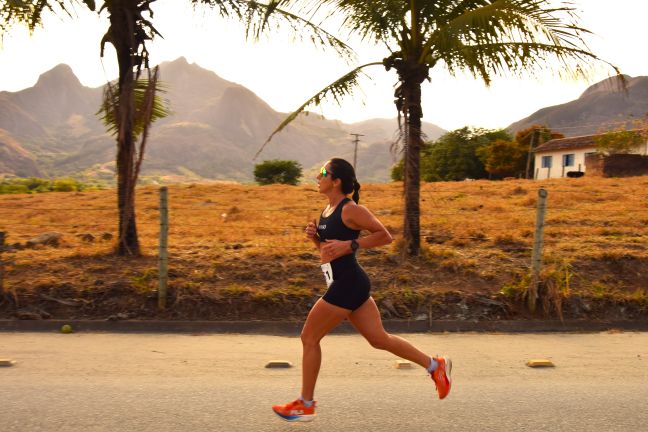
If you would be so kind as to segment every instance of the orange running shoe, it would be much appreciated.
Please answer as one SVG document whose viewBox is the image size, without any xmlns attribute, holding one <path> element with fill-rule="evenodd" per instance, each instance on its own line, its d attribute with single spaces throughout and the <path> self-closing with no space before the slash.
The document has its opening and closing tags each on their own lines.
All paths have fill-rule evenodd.
<svg viewBox="0 0 648 432">
<path fill-rule="evenodd" d="M 438 357 L 433 358 L 439 363 L 437 369 L 432 372 L 431 377 L 435 383 L 438 394 L 440 399 L 444 399 L 449 393 L 451 389 L 451 375 L 452 363 L 450 358 Z"/>
<path fill-rule="evenodd" d="M 311 407 L 306 407 L 301 399 L 298 399 L 285 405 L 274 405 L 272 408 L 275 413 L 281 418 L 286 421 L 298 421 L 307 422 L 315 419 L 315 400 Z"/>
</svg>

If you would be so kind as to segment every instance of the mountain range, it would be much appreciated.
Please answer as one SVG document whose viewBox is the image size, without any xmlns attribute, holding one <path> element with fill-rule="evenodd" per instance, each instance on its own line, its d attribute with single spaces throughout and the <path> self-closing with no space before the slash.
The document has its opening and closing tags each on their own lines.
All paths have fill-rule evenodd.
<svg viewBox="0 0 648 432">
<path fill-rule="evenodd" d="M 350 133 L 362 134 L 357 156 L 358 175 L 363 181 L 380 182 L 389 180 L 389 171 L 394 162 L 390 147 L 398 128 L 396 119 L 374 119 L 352 124 L 326 119 L 317 114 L 302 115 L 273 139 L 255 162 L 252 158 L 261 145 L 287 115 L 274 110 L 245 86 L 222 79 L 213 72 L 181 59 L 160 64 L 160 77 L 167 92 L 163 94 L 173 114 L 154 123 L 147 146 L 142 175 L 167 181 L 212 179 L 221 180 L 251 181 L 254 164 L 267 159 L 295 159 L 308 171 L 316 168 L 329 157 L 338 156 L 352 160 L 354 147 Z M 89 88 L 82 85 L 69 66 L 59 65 L 40 76 L 35 86 L 18 92 L 0 92 L 0 175 L 29 176 L 69 176 L 110 181 L 114 178 L 115 140 L 108 134 L 96 115 L 103 92 L 103 88 Z M 436 139 L 446 131 L 426 122 L 422 128 L 430 139 Z"/>
<path fill-rule="evenodd" d="M 149 179 L 169 182 L 178 181 L 220 180 L 251 181 L 254 164 L 267 159 L 296 159 L 310 175 L 328 157 L 337 156 L 353 160 L 352 133 L 363 134 L 358 149 L 358 176 L 362 181 L 383 182 L 389 180 L 389 171 L 395 160 L 390 148 L 398 133 L 397 119 L 374 119 L 351 124 L 325 119 L 318 114 L 303 115 L 275 137 L 256 161 L 251 160 L 260 146 L 286 115 L 275 110 L 244 86 L 223 79 L 213 72 L 181 59 L 160 64 L 160 74 L 172 114 L 154 124 L 148 142 L 142 175 Z M 42 74 L 34 86 L 17 92 L 0 92 L 0 176 L 39 177 L 73 176 L 85 180 L 114 181 L 115 138 L 108 134 L 96 115 L 103 93 L 103 87 L 91 88 L 82 85 L 69 66 L 60 65 Z M 625 77 L 626 91 L 620 91 L 619 78 L 607 79 L 591 86 L 576 101 L 545 108 L 507 127 L 512 133 L 534 124 L 543 124 L 568 136 L 588 134 L 615 127 L 630 119 L 644 118 L 648 110 L 648 77 Z M 423 130 L 429 140 L 436 139 L 446 131 L 430 123 L 423 123 Z"/>
<path fill-rule="evenodd" d="M 610 130 L 634 126 L 632 121 L 645 119 L 648 114 L 648 77 L 644 76 L 636 77 L 625 76 L 606 79 L 591 86 L 577 99 L 567 103 L 541 109 L 526 118 L 512 124 L 507 129 L 513 132 L 520 130 L 535 124 L 546 125 L 556 132 L 560 132 L 569 137 L 594 134 Z M 625 81 L 625 89 L 622 82 Z"/>
</svg>

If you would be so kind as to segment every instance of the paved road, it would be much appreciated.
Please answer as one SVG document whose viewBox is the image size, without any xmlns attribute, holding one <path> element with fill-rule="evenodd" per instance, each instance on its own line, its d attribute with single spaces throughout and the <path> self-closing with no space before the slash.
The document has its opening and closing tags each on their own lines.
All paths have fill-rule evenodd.
<svg viewBox="0 0 648 432">
<path fill-rule="evenodd" d="M 316 396 L 319 401 L 318 420 L 309 424 L 287 424 L 271 414 L 270 404 L 289 401 L 298 395 L 300 368 L 279 370 L 262 367 L 270 359 L 287 359 L 299 365 L 300 341 L 293 337 L 234 335 L 177 335 L 0 333 L 0 358 L 12 358 L 18 362 L 14 367 L 0 369 L 0 432 L 189 431 L 377 431 L 648 431 L 648 333 L 559 334 L 547 335 L 421 334 L 405 336 L 431 354 L 448 353 L 454 360 L 454 389 L 446 401 L 437 400 L 433 384 L 421 369 L 401 370 L 393 369 L 394 355 L 371 349 L 361 337 L 352 335 L 330 336 L 323 341 L 324 363 Z M 526 359 L 548 357 L 558 366 L 553 369 L 532 369 L 525 366 Z"/>
</svg>

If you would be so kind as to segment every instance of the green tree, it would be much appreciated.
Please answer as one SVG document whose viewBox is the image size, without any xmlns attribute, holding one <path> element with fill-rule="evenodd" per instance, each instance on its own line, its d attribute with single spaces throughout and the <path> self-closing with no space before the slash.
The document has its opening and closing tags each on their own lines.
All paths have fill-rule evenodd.
<svg viewBox="0 0 648 432">
<path fill-rule="evenodd" d="M 289 160 L 278 160 L 268 160 L 256 165 L 253 172 L 256 182 L 262 185 L 275 184 L 277 183 L 282 184 L 297 185 L 302 174 L 302 167 L 297 161 Z"/>
<path fill-rule="evenodd" d="M 399 162 L 393 165 L 390 172 L 390 176 L 393 181 L 403 181 L 404 177 L 404 161 L 401 159 Z"/>
<path fill-rule="evenodd" d="M 511 141 L 512 137 L 504 129 L 492 130 L 480 128 L 464 127 L 445 134 L 436 141 L 424 144 L 421 151 L 420 172 L 421 179 L 428 182 L 443 181 L 456 181 L 468 179 L 479 179 L 489 177 L 482 158 L 478 155 L 495 142 L 505 141 Z M 392 180 L 403 180 L 404 160 L 402 160 L 392 168 Z"/>
<path fill-rule="evenodd" d="M 631 153 L 647 141 L 645 134 L 638 130 L 619 130 L 617 131 L 610 131 L 599 136 L 595 139 L 596 143 L 596 148 L 598 152 L 606 155 L 617 154 L 626 154 Z"/>
<path fill-rule="evenodd" d="M 524 175 L 527 159 L 528 149 L 516 141 L 499 139 L 477 149 L 476 154 L 483 164 L 488 173 L 497 177 L 516 177 Z"/>
<path fill-rule="evenodd" d="M 467 179 L 480 179 L 488 176 L 482 161 L 478 156 L 479 150 L 496 141 L 511 139 L 510 135 L 505 130 L 493 130 L 466 127 L 447 133 L 431 145 L 424 148 L 421 163 L 421 176 L 424 181 L 455 181 Z"/>
<path fill-rule="evenodd" d="M 320 104 L 327 96 L 336 101 L 353 92 L 358 85 L 358 78 L 365 68 L 379 66 L 396 73 L 398 82 L 395 94 L 395 102 L 399 117 L 404 119 L 404 234 L 407 254 L 418 255 L 420 247 L 420 160 L 422 146 L 421 129 L 421 84 L 430 78 L 430 70 L 442 64 L 452 74 L 465 70 L 489 84 L 493 76 L 507 72 L 518 73 L 544 66 L 555 66 L 560 74 L 580 75 L 589 61 L 600 60 L 586 46 L 581 34 L 588 32 L 578 26 L 575 10 L 568 1 L 557 3 L 550 0 L 392 0 L 322 0 L 310 2 L 312 9 L 331 8 L 330 18 L 342 18 L 344 27 L 351 33 L 387 48 L 389 55 L 382 60 L 358 66 L 313 96 L 281 123 L 261 148 L 308 106 Z"/>
</svg>

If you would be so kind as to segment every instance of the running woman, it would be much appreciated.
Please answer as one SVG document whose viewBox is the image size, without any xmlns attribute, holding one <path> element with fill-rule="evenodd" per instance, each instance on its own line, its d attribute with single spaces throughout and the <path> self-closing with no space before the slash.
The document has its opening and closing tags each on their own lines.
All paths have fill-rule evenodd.
<svg viewBox="0 0 648 432">
<path fill-rule="evenodd" d="M 440 399 L 446 398 L 451 388 L 451 359 L 442 357 L 430 357 L 416 348 L 403 338 L 389 334 L 384 330 L 378 308 L 370 293 L 370 280 L 355 258 L 357 250 L 382 246 L 391 243 L 392 237 L 378 219 L 365 207 L 358 205 L 360 185 L 357 181 L 352 165 L 343 159 L 333 158 L 325 164 L 317 177 L 319 193 L 328 197 L 328 205 L 322 213 L 317 225 L 314 220 L 308 224 L 305 230 L 307 238 L 311 240 L 320 252 L 322 268 L 328 288 L 323 297 L 318 300 L 309 312 L 301 334 L 303 348 L 301 397 L 287 404 L 272 406 L 273 411 L 285 421 L 314 421 L 316 404 L 314 400 L 314 391 L 321 363 L 321 339 L 346 318 L 374 348 L 385 350 L 418 364 L 427 370 L 435 384 Z M 361 230 L 369 231 L 369 235 L 358 239 Z M 353 201 L 347 197 L 353 192 Z"/>
</svg>

